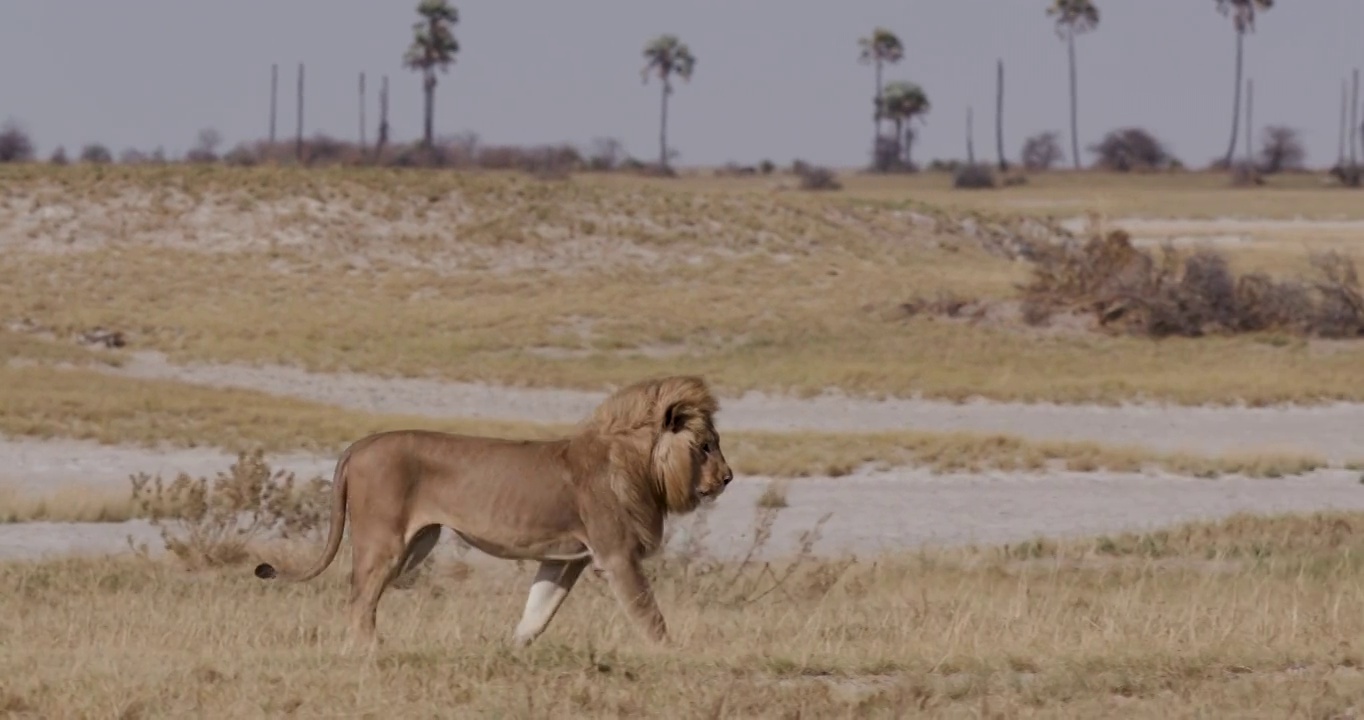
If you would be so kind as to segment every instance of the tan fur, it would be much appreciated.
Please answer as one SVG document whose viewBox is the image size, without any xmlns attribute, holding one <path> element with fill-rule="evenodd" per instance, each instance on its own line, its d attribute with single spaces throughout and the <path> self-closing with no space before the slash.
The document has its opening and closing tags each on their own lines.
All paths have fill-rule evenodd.
<svg viewBox="0 0 1364 720">
<path fill-rule="evenodd" d="M 434 546 L 443 525 L 474 547 L 499 558 L 537 560 L 541 562 L 513 638 L 518 645 L 528 644 L 544 630 L 585 567 L 593 562 L 602 570 L 619 602 L 648 638 L 666 640 L 666 626 L 639 563 L 659 549 L 666 515 L 687 513 L 719 496 L 734 476 L 723 455 L 712 419 L 719 406 L 702 378 L 676 376 L 637 382 L 608 396 L 569 438 L 526 441 L 412 430 L 377 433 L 356 441 L 341 454 L 334 474 L 331 524 L 323 555 L 305 572 L 284 575 L 265 562 L 256 568 L 257 577 L 303 581 L 317 576 L 329 566 L 339 549 L 348 511 L 353 551 L 350 606 L 353 640 L 376 643 L 375 618 L 379 597 L 397 576 L 421 562 Z"/>
</svg>

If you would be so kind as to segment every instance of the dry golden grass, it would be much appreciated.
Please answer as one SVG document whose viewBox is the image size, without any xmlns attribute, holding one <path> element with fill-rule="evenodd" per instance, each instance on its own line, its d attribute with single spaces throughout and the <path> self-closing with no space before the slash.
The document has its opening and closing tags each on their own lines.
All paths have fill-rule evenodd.
<svg viewBox="0 0 1364 720">
<path fill-rule="evenodd" d="M 54 522 L 121 522 L 140 516 L 127 487 L 91 484 L 67 486 L 44 492 L 25 491 L 13 486 L 0 486 L 0 523 L 45 521 Z"/>
<path fill-rule="evenodd" d="M 1148 534 L 952 551 L 929 550 L 856 562 L 802 560 L 779 582 L 787 567 L 737 566 L 694 558 L 657 561 L 648 565 L 677 645 L 664 650 L 640 642 L 599 580 L 587 574 L 540 641 L 519 652 L 506 639 L 519 614 L 532 569 L 441 562 L 419 577 L 410 589 L 389 591 L 380 605 L 379 630 L 386 644 L 371 658 L 343 655 L 345 571 L 335 567 L 309 585 L 267 585 L 250 576 L 249 565 L 195 573 L 161 562 L 128 559 L 10 562 L 0 565 L 0 643 L 0 707 L 11 715 L 46 717 L 246 717 L 282 715 L 368 717 L 907 717 L 1348 717 L 1359 711 L 1364 684 L 1358 640 L 1364 632 L 1364 514 L 1334 514 L 1269 518 L 1242 517 Z"/>
<path fill-rule="evenodd" d="M 1124 174 L 1088 171 L 1067 171 L 1029 174 L 1028 184 L 981 192 L 965 192 L 953 189 L 951 173 L 929 172 L 903 176 L 881 176 L 845 170 L 839 176 L 843 189 L 828 196 L 899 202 L 908 197 L 921 202 L 952 209 L 1004 211 L 1033 215 L 1081 215 L 1090 211 L 1116 217 L 1214 219 L 1229 217 L 1279 219 L 1364 219 L 1357 191 L 1342 188 L 1325 173 L 1288 174 L 1269 178 L 1267 185 L 1255 188 L 1233 188 L 1227 173 L 1201 172 Z M 679 180 L 610 177 L 590 178 L 603 184 L 620 187 L 641 183 L 715 193 L 762 192 L 778 185 L 794 186 L 794 177 L 714 177 L 700 171 Z"/>
<path fill-rule="evenodd" d="M 856 179 L 885 189 L 830 194 L 772 193 L 760 178 L 731 193 L 725 180 L 644 181 L 591 176 L 552 184 L 506 174 L 371 170 L 302 171 L 277 168 L 72 168 L 0 169 L 0 243 L 9 247 L 0 262 L 0 319 L 29 318 L 63 338 L 99 325 L 123 330 L 134 348 L 163 350 L 174 359 L 296 363 L 309 368 L 596 389 L 621 378 L 680 371 L 705 373 L 720 389 L 812 393 L 834 386 L 855 394 L 1103 403 L 1147 399 L 1187 404 L 1311 402 L 1364 399 L 1364 349 L 1268 336 L 1155 341 L 1067 332 L 1044 334 L 1007 324 L 968 324 L 902 317 L 900 303 L 944 291 L 970 297 L 1007 298 L 1027 267 L 988 254 L 972 242 L 917 224 L 920 178 Z M 1148 192 L 1182 203 L 1191 182 L 1255 209 L 1273 204 L 1251 195 L 1279 192 L 1309 213 L 1333 215 L 1336 190 L 1216 190 L 1201 176 L 1138 176 L 1093 181 L 1116 192 Z M 1084 180 L 1060 174 L 1031 188 L 968 195 L 1009 213 L 1008 193 L 1045 191 L 1064 196 Z M 1248 252 L 1244 264 L 1284 268 L 1306 257 L 1290 239 Z M 1357 250 L 1345 237 L 1311 241 Z"/>
</svg>

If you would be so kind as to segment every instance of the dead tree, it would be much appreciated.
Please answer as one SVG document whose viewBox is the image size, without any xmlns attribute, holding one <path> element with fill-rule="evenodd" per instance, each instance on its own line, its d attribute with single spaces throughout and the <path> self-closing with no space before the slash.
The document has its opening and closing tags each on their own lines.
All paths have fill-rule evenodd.
<svg viewBox="0 0 1364 720">
<path fill-rule="evenodd" d="M 276 63 L 270 63 L 270 149 L 274 150 L 274 112 L 276 112 L 276 101 L 280 92 L 280 64 Z"/>
<path fill-rule="evenodd" d="M 968 106 L 966 118 L 967 162 L 969 166 L 974 166 L 975 162 L 973 140 L 973 112 L 972 107 Z"/>
<path fill-rule="evenodd" d="M 378 161 L 387 143 L 389 135 L 388 110 L 388 78 L 385 74 L 381 80 L 381 86 L 379 95 L 380 113 L 376 145 L 374 151 L 374 159 Z"/>
<path fill-rule="evenodd" d="M 365 74 L 362 70 L 359 74 L 359 141 L 360 151 L 363 156 L 366 146 L 365 98 Z"/>
<path fill-rule="evenodd" d="M 1001 59 L 997 59 L 996 126 L 998 165 L 1000 172 L 1008 172 L 1009 166 L 1005 151 L 1003 114 L 1004 96 L 1004 65 Z"/>
<path fill-rule="evenodd" d="M 299 63 L 298 69 L 297 86 L 297 117 L 296 132 L 295 155 L 298 162 L 302 163 L 303 159 L 304 93 L 304 67 L 303 63 Z"/>
</svg>

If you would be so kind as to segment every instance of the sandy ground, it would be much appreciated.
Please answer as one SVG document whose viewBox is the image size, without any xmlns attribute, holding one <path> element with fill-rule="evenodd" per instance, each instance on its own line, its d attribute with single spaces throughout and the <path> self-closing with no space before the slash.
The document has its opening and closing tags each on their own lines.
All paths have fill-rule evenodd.
<svg viewBox="0 0 1364 720">
<path fill-rule="evenodd" d="M 787 398 L 751 393 L 739 398 L 723 398 L 717 422 L 724 429 L 843 431 L 918 430 L 1004 433 L 1036 439 L 1083 440 L 1212 455 L 1245 452 L 1301 452 L 1322 456 L 1334 463 L 1364 459 L 1364 414 L 1364 404 L 1336 404 L 1310 407 L 1210 408 L 1153 405 L 1102 406 L 973 402 L 961 404 L 921 400 L 867 400 L 828 395 L 807 399 Z M 603 398 L 604 392 L 507 388 L 423 379 L 385 378 L 356 374 L 321 374 L 288 367 L 223 364 L 171 365 L 156 353 L 139 353 L 124 367 L 107 369 L 110 373 L 141 378 L 166 379 L 209 386 L 251 389 L 365 411 L 438 417 L 468 417 L 570 424 L 583 418 Z"/>
<path fill-rule="evenodd" d="M 1186 520 L 1222 517 L 1232 513 L 1364 508 L 1364 489 L 1356 472 L 1326 471 L 1295 479 L 1189 479 L 1157 474 L 968 474 L 936 476 L 924 470 L 898 469 L 886 472 L 863 472 L 840 478 L 810 478 L 788 482 L 789 507 L 780 512 L 766 556 L 795 550 L 800 532 L 812 528 L 823 513 L 832 513 L 814 550 L 820 554 L 869 553 L 934 544 L 1017 542 L 1043 534 L 1056 537 L 1145 529 Z M 1104 407 L 856 400 L 834 396 L 800 399 L 749 394 L 723 400 L 720 421 L 725 429 L 869 431 L 897 428 L 1002 432 L 1037 438 L 1082 439 L 1209 453 L 1278 449 L 1314 452 L 1336 460 L 1364 458 L 1364 438 L 1353 431 L 1364 424 L 1364 404 L 1307 408 L 1196 408 L 1152 406 Z M 317 374 L 290 368 L 235 365 L 172 366 L 156 354 L 141 354 L 126 366 L 108 372 L 223 387 L 248 388 L 374 412 L 561 422 L 576 422 L 601 400 L 602 392 L 504 388 L 416 379 L 388 379 L 352 374 Z M 212 476 L 227 469 L 234 457 L 212 448 L 154 450 L 67 440 L 0 439 L 0 483 L 31 491 L 77 483 L 126 487 L 131 474 Z M 0 526 L 0 558 L 32 557 L 47 554 L 127 552 L 127 537 L 160 548 L 156 532 L 142 521 L 120 524 L 34 523 Z M 767 478 L 743 477 L 710 513 L 707 548 L 719 556 L 736 556 L 748 549 L 758 497 Z M 299 453 L 270 456 L 271 464 L 303 477 L 330 476 L 335 457 Z"/>
<path fill-rule="evenodd" d="M 770 540 L 758 557 L 767 558 L 791 554 L 799 545 L 799 534 L 814 527 L 822 515 L 830 514 L 812 550 L 819 555 L 867 555 L 928 545 L 993 544 L 1017 542 L 1043 535 L 1055 538 L 1149 529 L 1181 521 L 1222 517 L 1239 512 L 1274 512 L 1343 509 L 1364 510 L 1364 491 L 1355 472 L 1326 471 L 1295 479 L 1256 480 L 1239 478 L 1204 480 L 1137 474 L 1089 475 L 1066 473 L 1027 475 L 994 474 L 935 476 L 922 470 L 900 469 L 887 472 L 861 473 L 836 479 L 804 479 L 787 483 L 788 507 L 779 511 Z M 117 524 L 30 523 L 0 526 L 0 560 L 48 555 L 128 553 L 128 536 L 155 553 L 160 549 L 158 533 L 142 521 Z M 758 497 L 770 480 L 750 477 L 737 480 L 706 514 L 702 546 L 717 557 L 739 558 L 750 548 Z M 680 519 L 670 547 L 676 549 L 696 527 L 697 517 Z M 456 546 L 447 533 L 441 544 L 442 553 L 452 553 Z M 470 550 L 471 561 L 489 559 Z"/>
</svg>

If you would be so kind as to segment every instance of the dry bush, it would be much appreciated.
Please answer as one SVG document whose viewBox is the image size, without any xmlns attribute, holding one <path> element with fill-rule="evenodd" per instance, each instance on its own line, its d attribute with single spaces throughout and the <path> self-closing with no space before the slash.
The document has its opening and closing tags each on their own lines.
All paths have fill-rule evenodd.
<svg viewBox="0 0 1364 720">
<path fill-rule="evenodd" d="M 1047 131 L 1028 138 L 1025 142 L 1021 152 L 1022 162 L 1026 170 L 1037 171 L 1043 171 L 1048 170 L 1058 163 L 1064 160 L 1064 153 L 1061 148 L 1060 137 L 1059 133 L 1055 131 Z"/>
<path fill-rule="evenodd" d="M 1251 162 L 1240 162 L 1235 164 L 1232 170 L 1232 184 L 1236 187 L 1255 187 L 1265 185 L 1265 179 L 1259 168 Z"/>
<path fill-rule="evenodd" d="M 132 500 L 140 515 L 148 518 L 159 531 L 167 550 L 189 567 L 200 568 L 237 564 L 251 559 L 250 545 L 269 533 L 276 533 L 280 539 L 290 539 L 306 535 L 326 523 L 329 516 L 330 482 L 320 476 L 300 485 L 289 471 L 272 472 L 261 451 L 239 453 L 237 462 L 211 482 L 206 478 L 192 478 L 183 472 L 168 486 L 159 475 L 154 479 L 142 472 L 131 477 Z"/>
<path fill-rule="evenodd" d="M 0 163 L 28 162 L 34 158 L 35 148 L 31 138 L 23 128 L 15 121 L 9 120 L 0 129 Z"/>
<path fill-rule="evenodd" d="M 855 564 L 855 560 L 829 561 L 819 558 L 814 552 L 814 546 L 822 538 L 822 529 L 833 513 L 825 513 L 809 528 L 798 533 L 796 549 L 778 563 L 759 559 L 767 549 L 777 518 L 786 506 L 784 496 L 780 504 L 757 504 L 748 546 L 736 560 L 722 560 L 707 553 L 704 543 L 709 533 L 709 516 L 714 506 L 700 507 L 689 519 L 688 536 L 677 550 L 660 554 L 646 566 L 646 572 L 661 594 L 682 598 L 700 608 L 740 608 L 772 596 L 791 592 L 798 585 L 805 585 L 808 592 L 812 580 L 827 593 L 834 583 Z M 664 544 L 669 542 L 675 533 L 675 528 L 669 527 Z"/>
<path fill-rule="evenodd" d="M 1304 169 L 1306 153 L 1299 131 L 1295 128 L 1284 126 L 1269 126 L 1263 132 L 1259 163 L 1259 170 L 1267 175 L 1288 171 L 1298 171 Z"/>
<path fill-rule="evenodd" d="M 80 156 L 81 162 L 92 164 L 108 164 L 112 162 L 113 158 L 112 154 L 106 146 L 98 143 L 92 143 L 84 146 L 81 151 Z"/>
<path fill-rule="evenodd" d="M 1025 318 L 1040 323 L 1060 309 L 1078 309 L 1093 312 L 1102 326 L 1123 326 L 1136 333 L 1154 337 L 1203 335 L 1277 330 L 1322 337 L 1353 337 L 1364 334 L 1364 302 L 1352 259 L 1335 252 L 1313 255 L 1310 260 L 1317 277 L 1309 281 L 1277 280 L 1261 272 L 1235 276 L 1219 252 L 1203 249 L 1182 258 L 1170 246 L 1164 247 L 1160 258 L 1134 247 L 1125 231 L 1117 230 L 1105 237 L 1095 236 L 1081 244 L 1068 242 L 1041 249 L 1034 259 L 1032 279 L 1022 288 Z"/>
<path fill-rule="evenodd" d="M 786 491 L 786 483 L 778 481 L 770 481 L 765 487 L 763 491 L 756 501 L 757 506 L 761 508 L 771 508 L 778 509 L 787 507 L 788 503 Z"/>
<path fill-rule="evenodd" d="M 1089 151 L 1097 156 L 1096 163 L 1100 168 L 1121 172 L 1140 170 L 1155 170 L 1170 169 L 1178 163 L 1161 141 L 1143 128 L 1128 127 L 1115 130 L 1108 133 L 1100 142 L 1090 146 Z"/>
<path fill-rule="evenodd" d="M 996 187 L 996 181 L 993 169 L 988 164 L 978 163 L 971 165 L 964 165 L 957 168 L 954 173 L 953 187 L 960 189 L 988 189 Z"/>
<path fill-rule="evenodd" d="M 1329 174 L 1346 187 L 1361 187 L 1364 183 L 1364 166 L 1350 165 L 1342 163 L 1338 163 L 1330 169 Z"/>
<path fill-rule="evenodd" d="M 795 160 L 792 169 L 794 174 L 799 178 L 800 188 L 804 190 L 815 191 L 829 191 L 842 189 L 842 185 L 838 180 L 835 173 L 826 167 L 812 165 L 801 160 Z"/>
</svg>

